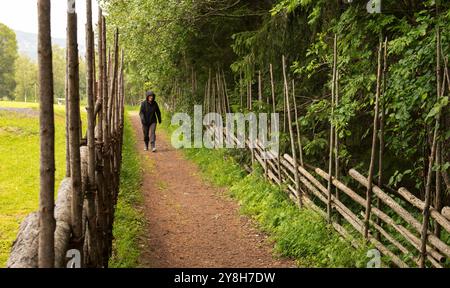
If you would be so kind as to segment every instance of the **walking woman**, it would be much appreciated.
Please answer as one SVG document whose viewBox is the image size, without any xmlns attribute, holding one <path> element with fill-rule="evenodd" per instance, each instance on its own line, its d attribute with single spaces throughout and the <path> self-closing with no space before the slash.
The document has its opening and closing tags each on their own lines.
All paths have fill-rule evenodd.
<svg viewBox="0 0 450 288">
<path fill-rule="evenodd" d="M 162 122 L 160 109 L 158 104 L 155 99 L 157 97 L 153 91 L 148 91 L 146 94 L 146 99 L 141 105 L 140 112 L 140 116 L 143 129 L 145 145 L 145 151 L 149 151 L 149 143 L 151 146 L 152 152 L 156 152 L 156 132 L 157 124 Z"/>
</svg>

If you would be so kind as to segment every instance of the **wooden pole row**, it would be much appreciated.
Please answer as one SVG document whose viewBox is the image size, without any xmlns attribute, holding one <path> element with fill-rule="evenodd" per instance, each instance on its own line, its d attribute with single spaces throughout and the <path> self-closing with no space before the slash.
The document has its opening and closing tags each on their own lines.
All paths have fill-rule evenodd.
<svg viewBox="0 0 450 288">
<path fill-rule="evenodd" d="M 297 167 L 303 176 L 299 178 L 303 185 L 324 203 L 327 203 L 328 188 L 326 188 L 308 172 L 303 167 Z M 415 236 L 404 227 L 396 223 L 391 217 L 374 207 L 372 213 L 389 225 L 393 227 L 414 247 L 420 251 L 420 239 Z M 341 215 L 351 221 L 361 234 L 363 234 L 362 221 L 355 220 L 356 216 L 345 207 L 346 206 L 332 195 L 333 205 Z M 261 146 L 255 148 L 255 156 L 257 160 L 263 167 L 268 164 L 265 168 L 269 170 L 268 172 L 269 178 L 278 184 L 282 183 L 273 171 L 277 171 L 276 166 L 276 162 L 272 160 L 267 162 L 261 159 L 261 156 L 264 151 Z M 334 178 L 333 179 L 333 184 L 344 192 L 362 206 L 365 207 L 366 201 L 355 192 Z M 294 175 L 293 158 L 286 154 L 285 159 L 281 161 L 284 167 L 283 173 L 291 174 L 286 176 L 292 183 L 296 183 L 294 177 L 289 175 Z M 434 267 L 442 267 L 441 263 L 446 259 L 443 255 L 436 251 L 433 247 L 427 246 L 430 254 L 428 258 Z M 376 230 L 381 232 L 389 242 L 401 250 L 405 250 L 404 246 L 402 245 L 391 236 L 386 237 L 387 233 L 385 230 L 372 221 L 371 223 L 376 225 Z M 369 240 L 388 255 L 392 255 L 380 241 L 369 235 Z M 317 168 L 316 173 L 325 179 L 329 178 L 328 174 Z M 395 264 L 403 268 L 405 264 L 396 257 Z M 378 187 L 374 186 L 375 191 L 378 192 Z M 292 187 L 291 192 L 296 191 Z M 413 262 L 419 263 L 417 259 Z"/>
<path fill-rule="evenodd" d="M 112 251 L 112 232 L 115 208 L 119 192 L 123 141 L 125 101 L 124 52 L 119 50 L 119 34 L 117 29 L 114 34 L 114 46 L 107 62 L 106 22 L 101 10 L 99 14 L 98 58 L 99 80 L 95 80 L 96 70 L 94 36 L 92 20 L 92 0 L 86 0 L 86 57 L 87 71 L 86 76 L 87 114 L 88 124 L 86 144 L 81 139 L 81 129 L 77 24 L 75 1 L 68 1 L 67 17 L 68 21 L 67 69 L 66 84 L 68 145 L 66 149 L 68 166 L 67 177 L 61 184 L 55 209 L 54 192 L 54 133 L 53 90 L 50 27 L 50 1 L 38 0 L 39 20 L 39 48 L 41 116 L 41 186 L 39 214 L 31 214 L 22 224 L 8 261 L 8 267 L 40 268 L 65 267 L 69 259 L 65 257 L 69 249 L 75 249 L 80 253 L 81 259 L 75 266 L 96 268 L 107 267 Z"/>
<path fill-rule="evenodd" d="M 293 158 L 286 154 L 280 162 L 283 166 L 282 173 L 286 174 L 285 180 L 281 180 L 276 176 L 278 173 L 276 155 L 271 155 L 276 160 L 271 160 L 267 161 L 263 160 L 261 155 L 265 152 L 259 142 L 255 149 L 255 159 L 268 171 L 269 178 L 278 184 L 284 183 L 287 178 L 295 187 L 295 181 L 293 163 Z M 324 203 L 327 204 L 328 189 L 323 186 L 319 181 L 301 166 L 297 169 L 302 175 L 299 180 L 305 188 Z M 403 226 L 397 223 L 389 216 L 374 206 L 371 212 L 388 225 L 392 227 L 410 243 L 415 248 L 420 252 L 420 239 Z M 334 209 L 358 231 L 362 234 L 364 233 L 364 222 L 357 217 L 338 199 L 332 194 L 332 200 Z M 441 263 L 447 258 L 442 255 L 440 251 L 448 249 L 434 238 L 432 241 L 432 246 L 427 245 L 427 250 L 429 254 L 427 258 L 434 267 L 442 267 Z M 369 241 L 375 245 L 382 253 L 390 256 L 395 264 L 400 267 L 406 267 L 406 264 L 391 252 L 375 237 L 369 234 Z M 333 184 L 351 198 L 363 207 L 366 205 L 366 200 L 355 192 L 337 180 L 333 177 Z M 388 242 L 404 252 L 406 248 L 396 240 L 385 230 L 373 221 L 371 221 L 371 225 L 386 238 Z M 373 186 L 374 193 L 386 202 L 388 207 L 392 209 L 392 200 L 386 195 L 381 195 L 378 186 Z M 315 172 L 325 180 L 329 179 L 329 175 L 321 170 L 317 168 Z M 341 226 L 333 222 L 333 227 L 338 226 L 338 230 L 342 232 Z M 295 194 L 296 189 L 289 184 L 291 192 Z M 393 208 L 400 215 L 403 211 Z M 419 259 L 413 259 L 414 263 L 419 263 Z M 412 225 L 417 227 L 418 220 Z M 367 183 L 359 179 L 360 182 Z M 303 194 L 303 203 L 305 198 Z M 350 174 L 355 175 L 352 171 Z"/>
</svg>

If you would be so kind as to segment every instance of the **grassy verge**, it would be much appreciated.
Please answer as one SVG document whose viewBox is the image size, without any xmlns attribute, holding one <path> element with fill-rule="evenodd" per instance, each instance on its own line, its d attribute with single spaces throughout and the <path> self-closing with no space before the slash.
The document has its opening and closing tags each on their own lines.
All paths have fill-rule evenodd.
<svg viewBox="0 0 450 288">
<path fill-rule="evenodd" d="M 139 243 L 139 238 L 144 226 L 144 216 L 139 207 L 143 202 L 143 196 L 141 192 L 142 174 L 142 168 L 139 155 L 135 148 L 136 140 L 129 118 L 126 117 L 124 132 L 123 161 L 121 176 L 121 185 L 118 203 L 116 210 L 115 221 L 113 233 L 114 234 L 113 255 L 110 261 L 110 267 L 115 268 L 132 268 L 137 267 L 140 254 Z"/>
</svg>

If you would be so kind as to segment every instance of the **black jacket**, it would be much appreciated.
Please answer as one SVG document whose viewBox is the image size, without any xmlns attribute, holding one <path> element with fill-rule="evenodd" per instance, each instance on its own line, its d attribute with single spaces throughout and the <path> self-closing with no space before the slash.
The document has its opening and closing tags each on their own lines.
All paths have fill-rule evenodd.
<svg viewBox="0 0 450 288">
<path fill-rule="evenodd" d="M 152 124 L 157 123 L 161 123 L 162 122 L 161 113 L 158 103 L 154 101 L 150 104 L 146 99 L 141 105 L 140 112 L 140 116 L 142 124 L 142 125 L 149 126 Z"/>
</svg>

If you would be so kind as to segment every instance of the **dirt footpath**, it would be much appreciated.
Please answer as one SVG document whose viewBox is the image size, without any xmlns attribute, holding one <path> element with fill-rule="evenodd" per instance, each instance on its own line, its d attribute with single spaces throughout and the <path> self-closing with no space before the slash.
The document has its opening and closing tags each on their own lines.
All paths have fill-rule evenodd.
<svg viewBox="0 0 450 288">
<path fill-rule="evenodd" d="M 144 152 L 143 138 L 138 115 L 132 115 L 132 122 L 138 141 L 137 147 L 144 159 L 144 177 L 143 190 L 145 198 L 144 208 L 147 224 L 145 237 L 140 241 L 143 253 L 140 260 L 140 267 L 157 268 L 261 268 L 296 267 L 294 262 L 286 259 L 278 259 L 273 256 L 272 245 L 264 234 L 257 230 L 255 223 L 248 218 L 239 215 L 239 207 L 235 202 L 224 195 L 224 191 L 207 184 L 201 178 L 199 170 L 194 164 L 184 158 L 180 151 L 176 151 L 170 144 L 167 136 L 163 132 L 158 131 L 157 147 L 158 153 Z"/>
</svg>

